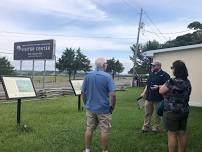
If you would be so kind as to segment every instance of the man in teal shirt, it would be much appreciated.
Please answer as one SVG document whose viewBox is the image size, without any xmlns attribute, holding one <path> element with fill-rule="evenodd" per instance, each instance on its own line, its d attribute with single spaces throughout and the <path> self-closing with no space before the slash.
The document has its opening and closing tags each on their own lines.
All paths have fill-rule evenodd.
<svg viewBox="0 0 202 152">
<path fill-rule="evenodd" d="M 98 124 L 99 125 L 101 132 L 101 147 L 103 152 L 107 152 L 108 139 L 108 135 L 111 127 L 112 115 L 112 111 L 114 110 L 116 102 L 116 87 L 110 74 L 107 73 L 103 71 L 105 71 L 107 67 L 107 63 L 106 59 L 102 58 L 98 58 L 95 62 L 96 67 L 95 71 L 89 72 L 86 75 L 81 89 L 82 93 L 83 100 L 85 101 L 86 114 L 86 118 L 87 118 L 86 122 L 85 143 L 85 148 L 84 152 L 90 152 L 90 147 L 92 139 L 93 132 L 96 128 Z M 111 99 L 111 103 L 110 101 L 109 99 Z"/>
</svg>

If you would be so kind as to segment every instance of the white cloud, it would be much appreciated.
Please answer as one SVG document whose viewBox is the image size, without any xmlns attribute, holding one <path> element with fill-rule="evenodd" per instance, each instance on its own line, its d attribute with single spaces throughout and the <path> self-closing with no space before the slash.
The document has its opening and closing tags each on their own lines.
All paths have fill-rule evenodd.
<svg viewBox="0 0 202 152">
<path fill-rule="evenodd" d="M 30 1 L 24 0 L 3 0 L 0 5 L 1 9 L 12 12 L 15 11 L 20 11 L 24 10 L 26 12 L 33 12 L 45 14 L 49 14 L 49 15 L 53 14 L 59 16 L 65 16 L 71 18 L 90 19 L 88 18 L 95 20 L 100 20 L 106 18 L 106 14 L 101 10 L 98 9 L 94 3 L 93 3 L 89 0 L 67 0 L 69 1 L 63 0 L 52 1 L 48 0 L 28 0 Z"/>
</svg>

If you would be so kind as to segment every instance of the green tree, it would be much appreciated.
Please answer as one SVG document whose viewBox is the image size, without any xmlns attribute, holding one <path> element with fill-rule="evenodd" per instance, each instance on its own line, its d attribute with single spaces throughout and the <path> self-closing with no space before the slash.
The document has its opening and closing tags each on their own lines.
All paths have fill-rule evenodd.
<svg viewBox="0 0 202 152">
<path fill-rule="evenodd" d="M 114 79 L 115 73 L 114 68 L 115 70 L 115 62 L 116 62 L 114 58 L 114 57 L 111 59 L 107 60 L 107 65 L 108 63 L 106 71 L 107 72 L 111 74 L 112 74 L 113 79 Z"/>
<path fill-rule="evenodd" d="M 188 25 L 189 30 L 190 29 L 193 29 L 197 31 L 193 32 L 192 40 L 194 44 L 201 43 L 202 43 L 202 24 L 200 22 L 196 21 L 191 23 Z"/>
<path fill-rule="evenodd" d="M 202 24 L 200 22 L 196 21 L 193 22 L 188 25 L 189 30 L 190 29 L 194 29 L 195 30 L 202 29 Z"/>
<path fill-rule="evenodd" d="M 83 70 L 84 72 L 89 71 L 91 67 L 90 64 L 90 60 L 82 53 L 80 48 L 79 47 L 76 51 L 76 55 L 74 61 L 74 78 L 75 80 L 75 76 L 77 72 L 78 71 L 79 71 Z"/>
<path fill-rule="evenodd" d="M 113 80 L 117 72 L 118 74 L 122 72 L 123 72 L 124 68 L 122 63 L 118 60 L 117 61 L 114 57 L 111 59 L 107 60 L 107 64 L 108 64 L 106 71 L 107 72 L 111 74 L 112 74 Z"/>
<path fill-rule="evenodd" d="M 118 80 L 119 78 L 119 74 L 123 72 L 124 68 L 122 63 L 118 60 L 115 62 L 115 65 L 116 69 L 115 67 L 117 74 L 118 72 Z"/>
<path fill-rule="evenodd" d="M 158 41 L 154 40 L 152 41 L 147 41 L 145 45 L 143 45 L 141 51 L 143 52 L 147 51 L 152 50 L 160 49 L 162 46 Z"/>
<path fill-rule="evenodd" d="M 57 63 L 56 64 L 56 68 L 60 70 L 58 71 L 64 71 L 68 72 L 69 78 L 70 81 L 71 77 L 71 76 L 74 69 L 74 62 L 75 54 L 75 50 L 71 48 L 66 48 L 63 53 L 61 57 L 62 58 L 59 58 Z"/>
<path fill-rule="evenodd" d="M 138 74 L 145 74 L 149 72 L 150 64 L 149 66 L 150 62 L 150 59 L 144 55 L 145 50 L 146 51 L 153 50 L 161 48 L 161 44 L 158 41 L 154 40 L 153 41 L 149 41 L 145 43 L 145 44 L 141 46 L 141 49 L 138 49 L 137 56 L 137 60 L 136 58 L 137 64 L 135 68 L 137 73 Z M 130 47 L 134 55 L 135 49 L 136 51 L 136 46 L 134 44 Z M 133 72 L 133 67 L 127 72 L 130 74 L 134 73 Z M 130 56 L 131 61 L 135 62 L 134 61 L 134 57 Z"/>
<path fill-rule="evenodd" d="M 57 63 L 56 64 L 56 68 L 60 70 L 59 71 L 63 72 L 64 71 L 68 72 L 69 77 L 69 81 L 71 78 L 72 73 L 73 75 L 74 80 L 77 72 L 77 71 L 81 71 L 81 70 L 85 71 L 89 71 L 91 67 L 90 64 L 90 60 L 82 53 L 80 48 L 78 48 L 75 52 L 75 49 L 70 48 L 66 48 L 63 53 L 61 57 L 62 58 L 59 58 Z"/>
<path fill-rule="evenodd" d="M 191 23 L 187 26 L 187 28 L 197 30 L 192 33 L 188 33 L 183 35 L 181 35 L 172 40 L 168 41 L 164 44 L 163 43 L 162 48 L 168 48 L 173 47 L 184 46 L 189 45 L 198 44 L 202 43 L 202 24 L 200 22 L 196 21 L 195 21 Z"/>
<path fill-rule="evenodd" d="M 0 75 L 13 75 L 14 73 L 14 68 L 10 63 L 6 57 L 0 57 Z"/>
<path fill-rule="evenodd" d="M 142 62 L 142 64 L 138 65 L 137 64 L 136 70 L 138 74 L 138 75 L 145 74 L 149 73 L 150 65 L 149 58 L 147 62 Z M 133 74 L 133 68 L 131 68 L 128 72 L 128 74 Z"/>
<path fill-rule="evenodd" d="M 192 37 L 193 44 L 198 44 L 202 43 L 202 30 L 197 30 L 199 31 L 193 32 L 193 39 Z"/>
</svg>

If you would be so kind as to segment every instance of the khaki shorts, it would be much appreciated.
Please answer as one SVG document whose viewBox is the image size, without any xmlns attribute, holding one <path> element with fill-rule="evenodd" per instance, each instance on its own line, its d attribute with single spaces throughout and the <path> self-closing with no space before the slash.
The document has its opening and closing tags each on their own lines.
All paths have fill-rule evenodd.
<svg viewBox="0 0 202 152">
<path fill-rule="evenodd" d="M 105 114 L 99 114 L 93 113 L 89 111 L 86 111 L 86 125 L 87 123 L 86 129 L 90 131 L 94 131 L 96 128 L 98 124 L 102 133 L 109 133 L 110 129 L 112 126 L 112 115 L 111 113 Z"/>
</svg>

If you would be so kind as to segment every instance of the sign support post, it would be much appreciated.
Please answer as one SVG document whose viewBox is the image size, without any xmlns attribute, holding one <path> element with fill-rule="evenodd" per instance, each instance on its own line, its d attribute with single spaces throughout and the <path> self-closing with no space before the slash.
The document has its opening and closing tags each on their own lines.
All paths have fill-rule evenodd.
<svg viewBox="0 0 202 152">
<path fill-rule="evenodd" d="M 21 120 L 21 99 L 18 99 L 17 102 L 17 124 L 19 127 Z"/>
<path fill-rule="evenodd" d="M 44 67 L 43 80 L 43 90 L 45 87 L 45 81 L 46 69 L 46 58 L 44 61 Z"/>
<path fill-rule="evenodd" d="M 24 61 L 20 60 L 20 72 L 22 72 L 22 62 Z"/>
<path fill-rule="evenodd" d="M 81 107 L 81 95 L 78 95 L 78 111 L 80 111 Z"/>
</svg>

